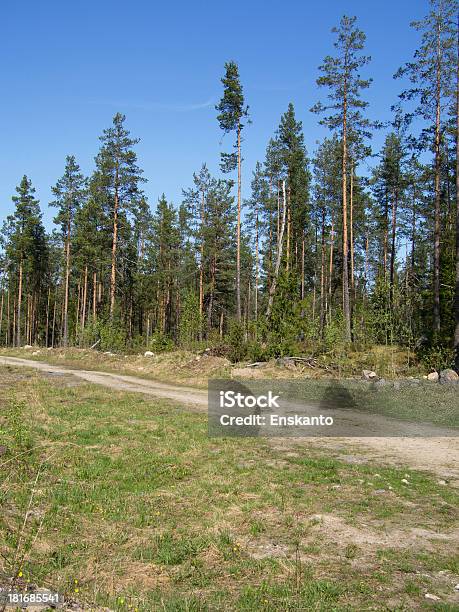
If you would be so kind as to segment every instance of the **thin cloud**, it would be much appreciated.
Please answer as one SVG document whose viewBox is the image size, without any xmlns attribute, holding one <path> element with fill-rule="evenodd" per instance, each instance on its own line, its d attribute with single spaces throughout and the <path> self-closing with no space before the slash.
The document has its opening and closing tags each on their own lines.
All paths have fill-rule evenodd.
<svg viewBox="0 0 459 612">
<path fill-rule="evenodd" d="M 127 108 L 135 110 L 140 110 L 150 112 L 154 111 L 183 112 L 191 112 L 208 108 L 215 104 L 215 100 L 213 97 L 204 102 L 192 104 L 168 104 L 156 102 L 147 103 L 143 102 L 117 101 L 106 101 L 96 100 L 88 101 L 89 104 L 112 106 L 118 108 Z"/>
</svg>

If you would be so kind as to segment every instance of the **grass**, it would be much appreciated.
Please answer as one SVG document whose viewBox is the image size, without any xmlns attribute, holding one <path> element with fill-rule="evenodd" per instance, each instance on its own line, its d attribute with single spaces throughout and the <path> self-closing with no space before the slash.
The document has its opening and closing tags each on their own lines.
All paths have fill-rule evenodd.
<svg viewBox="0 0 459 612">
<path fill-rule="evenodd" d="M 347 409 L 380 415 L 416 423 L 427 423 L 459 429 L 459 388 L 456 384 L 442 385 L 428 381 L 399 381 L 395 383 L 387 382 L 381 385 L 358 380 L 340 380 L 308 379 L 304 380 L 276 381 L 271 384 L 273 394 L 279 394 L 293 403 L 298 402 L 310 403 L 325 408 Z M 266 393 L 266 380 L 245 381 L 240 381 L 254 395 Z"/>
<path fill-rule="evenodd" d="M 317 367 L 311 368 L 300 364 L 292 369 L 277 366 L 274 360 L 265 363 L 261 369 L 253 370 L 243 368 L 248 362 L 233 365 L 226 359 L 209 355 L 198 355 L 190 351 L 180 350 L 155 354 L 151 357 L 145 357 L 141 354 L 120 354 L 106 353 L 96 350 L 71 348 L 63 349 L 41 349 L 37 347 L 28 350 L 2 347 L 0 352 L 4 355 L 44 361 L 56 365 L 127 374 L 204 388 L 206 387 L 208 378 L 229 378 L 233 368 L 244 371 L 246 376 L 274 379 L 335 378 L 360 377 L 363 369 L 375 370 L 379 376 L 389 379 L 411 376 L 421 377 L 430 370 L 415 360 L 414 355 L 405 349 L 395 346 L 377 346 L 366 349 L 338 349 L 317 356 Z M 305 355 L 314 354 L 317 347 L 305 347 Z"/>
<path fill-rule="evenodd" d="M 442 486 L 428 473 L 367 464 L 350 465 L 316 443 L 275 446 L 276 441 L 257 439 L 209 439 L 205 415 L 185 411 L 173 404 L 76 382 L 72 377 L 46 377 L 22 369 L 0 368 L 0 443 L 9 449 L 0 456 L 0 546 L 3 581 L 16 575 L 19 587 L 31 583 L 56 590 L 92 610 L 105 606 L 113 610 L 184 611 L 410 610 L 436 607 L 425 599 L 426 592 L 438 595 L 442 610 L 455 610 L 454 585 L 459 582 L 456 542 L 452 530 L 457 521 L 459 498 L 453 486 Z"/>
</svg>

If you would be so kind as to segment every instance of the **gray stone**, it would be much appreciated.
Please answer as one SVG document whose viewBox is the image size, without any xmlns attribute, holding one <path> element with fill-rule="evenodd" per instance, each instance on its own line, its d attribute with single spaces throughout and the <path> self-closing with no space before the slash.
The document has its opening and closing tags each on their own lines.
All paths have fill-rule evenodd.
<svg viewBox="0 0 459 612">
<path fill-rule="evenodd" d="M 429 373 L 427 376 L 427 380 L 436 382 L 439 379 L 439 375 L 437 371 L 436 371 Z"/>
<path fill-rule="evenodd" d="M 366 380 L 373 380 L 377 378 L 377 374 L 373 371 L 367 370 L 363 370 L 362 373 L 362 377 Z"/>
<path fill-rule="evenodd" d="M 296 368 L 294 360 L 288 357 L 282 357 L 276 359 L 276 365 L 287 368 L 288 369 L 294 369 Z"/>
<path fill-rule="evenodd" d="M 445 369 L 440 372 L 440 383 L 455 383 L 459 380 L 459 376 L 458 375 L 454 370 L 450 369 Z"/>
<path fill-rule="evenodd" d="M 440 599 L 441 598 L 433 594 L 427 593 L 426 593 L 425 596 L 426 599 L 433 601 L 439 601 Z"/>
<path fill-rule="evenodd" d="M 147 350 L 146 352 L 145 350 L 144 356 L 146 357 L 150 357 L 154 356 L 154 353 L 151 351 Z"/>
</svg>

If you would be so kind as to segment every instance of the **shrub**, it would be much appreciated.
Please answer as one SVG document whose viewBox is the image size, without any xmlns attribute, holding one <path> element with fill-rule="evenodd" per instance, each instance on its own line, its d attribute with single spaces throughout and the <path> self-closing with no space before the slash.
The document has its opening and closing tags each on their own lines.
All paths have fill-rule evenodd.
<svg viewBox="0 0 459 612">
<path fill-rule="evenodd" d="M 100 322 L 97 324 L 100 340 L 100 349 L 104 351 L 115 351 L 120 352 L 124 350 L 126 345 L 126 332 L 120 323 L 114 322 Z"/>
<path fill-rule="evenodd" d="M 229 347 L 229 359 L 234 363 L 243 360 L 247 355 L 247 346 L 245 340 L 245 332 L 243 324 L 233 319 L 230 324 L 227 340 Z"/>
<path fill-rule="evenodd" d="M 181 317 L 179 331 L 179 342 L 182 347 L 190 349 L 194 348 L 199 339 L 202 323 L 201 317 L 199 311 L 199 299 L 195 292 L 191 291 L 187 291 L 182 302 Z"/>
<path fill-rule="evenodd" d="M 173 339 L 168 335 L 158 331 L 155 331 L 152 335 L 149 341 L 148 348 L 154 352 L 158 353 L 172 351 L 175 347 Z"/>
<path fill-rule="evenodd" d="M 443 369 L 454 368 L 454 351 L 452 348 L 442 345 L 436 345 L 420 349 L 419 353 L 419 357 L 423 364 L 430 370 L 437 370 L 439 371 Z"/>
</svg>

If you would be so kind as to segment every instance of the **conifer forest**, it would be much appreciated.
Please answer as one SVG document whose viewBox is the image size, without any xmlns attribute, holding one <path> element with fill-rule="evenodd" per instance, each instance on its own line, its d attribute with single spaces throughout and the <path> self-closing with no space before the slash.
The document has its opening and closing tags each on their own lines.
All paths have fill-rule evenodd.
<svg viewBox="0 0 459 612">
<path fill-rule="evenodd" d="M 304 105 L 329 132 L 322 142 L 309 141 L 292 103 L 279 118 L 276 132 L 266 135 L 266 146 L 254 168 L 244 162 L 244 146 L 257 119 L 251 111 L 244 80 L 244 66 L 229 59 L 222 67 L 212 128 L 223 135 L 218 174 L 209 172 L 209 160 L 190 170 L 189 183 L 182 186 L 182 201 L 170 202 L 166 193 L 156 202 L 148 201 L 143 190 L 148 180 L 160 184 L 161 177 L 145 172 L 136 149 L 142 134 L 131 132 L 128 116 L 118 112 L 101 127 L 99 151 L 94 151 L 93 172 L 85 177 L 68 141 L 69 154 L 55 171 L 52 201 L 40 202 L 26 166 L 12 197 L 14 211 L 2 219 L 0 261 L 0 346 L 93 347 L 108 351 L 168 350 L 177 347 L 212 350 L 238 360 L 260 361 L 273 357 L 327 352 L 341 346 L 399 345 L 421 358 L 432 356 L 445 367 L 459 364 L 459 37 L 457 0 L 431 0 L 428 15 L 412 15 L 418 43 L 393 76 L 400 83 L 399 97 L 393 100 L 390 122 L 379 122 L 365 98 L 372 85 L 372 60 L 366 53 L 366 35 L 355 16 L 343 16 L 328 34 L 331 54 L 323 58 L 304 96 Z M 46 230 L 41 214 L 48 205 L 54 210 L 54 228 Z M 377 151 L 371 139 L 375 133 L 384 134 L 384 145 Z"/>
</svg>

